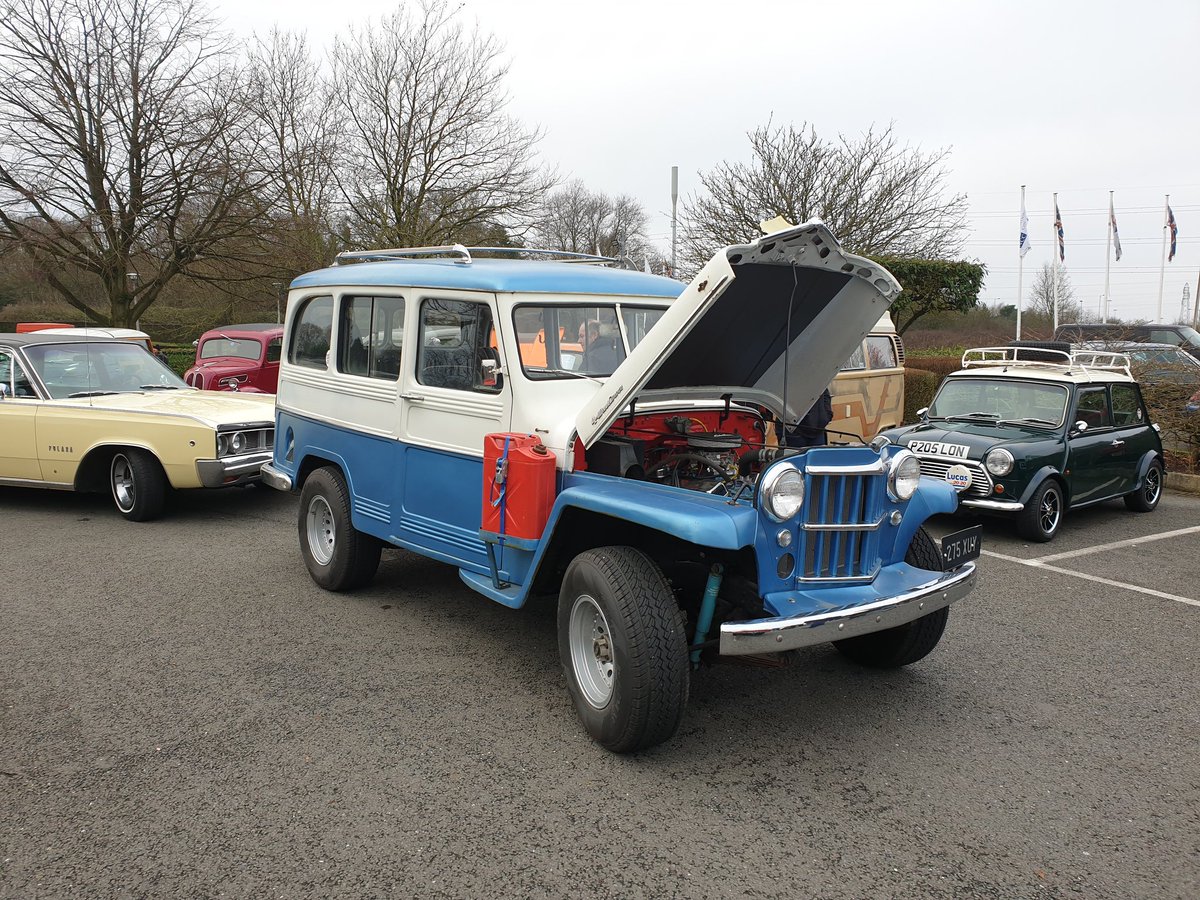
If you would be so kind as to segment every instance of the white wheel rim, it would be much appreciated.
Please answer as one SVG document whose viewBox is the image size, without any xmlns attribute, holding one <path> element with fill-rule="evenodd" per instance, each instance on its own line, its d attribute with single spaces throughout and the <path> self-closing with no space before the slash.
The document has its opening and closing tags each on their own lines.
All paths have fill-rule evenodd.
<svg viewBox="0 0 1200 900">
<path fill-rule="evenodd" d="M 595 709 L 603 709 L 612 697 L 615 672 L 615 664 L 611 634 L 605 616 L 597 603 L 591 596 L 584 594 L 577 598 L 571 610 L 568 628 L 568 637 L 572 667 L 576 680 L 585 699 Z"/>
<path fill-rule="evenodd" d="M 1052 534 L 1057 528 L 1061 512 L 1061 498 L 1056 490 L 1047 490 L 1043 496 L 1039 512 L 1039 520 L 1044 534 Z"/>
<path fill-rule="evenodd" d="M 323 496 L 317 495 L 310 501 L 306 518 L 306 529 L 309 548 L 314 559 L 322 566 L 328 565 L 333 557 L 336 541 L 336 528 L 331 508 Z"/>
<path fill-rule="evenodd" d="M 1161 488 L 1161 477 L 1159 469 L 1153 465 L 1147 473 L 1144 495 L 1146 503 L 1153 506 L 1157 501 Z"/>
<path fill-rule="evenodd" d="M 118 454 L 113 458 L 111 466 L 111 485 L 115 502 L 121 512 L 129 512 L 133 508 L 135 500 L 135 487 L 133 474 L 128 458 L 122 454 Z"/>
</svg>

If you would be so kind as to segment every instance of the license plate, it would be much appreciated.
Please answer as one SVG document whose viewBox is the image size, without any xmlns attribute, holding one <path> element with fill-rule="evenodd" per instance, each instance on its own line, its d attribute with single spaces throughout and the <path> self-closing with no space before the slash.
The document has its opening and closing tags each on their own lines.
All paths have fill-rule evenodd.
<svg viewBox="0 0 1200 900">
<path fill-rule="evenodd" d="M 979 557 L 981 548 L 982 526 L 976 525 L 942 537 L 941 544 L 942 566 L 944 571 L 953 569 Z"/>
</svg>

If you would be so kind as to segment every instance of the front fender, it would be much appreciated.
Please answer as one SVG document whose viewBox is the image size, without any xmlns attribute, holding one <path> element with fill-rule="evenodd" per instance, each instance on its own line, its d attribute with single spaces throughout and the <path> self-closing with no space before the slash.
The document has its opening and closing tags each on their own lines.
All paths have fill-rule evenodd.
<svg viewBox="0 0 1200 900">
<path fill-rule="evenodd" d="M 1055 466 L 1046 465 L 1037 471 L 1029 480 L 1025 489 L 1020 498 L 1020 502 L 1027 506 L 1034 494 L 1048 477 L 1060 477 L 1059 471 Z M 1070 501 L 1069 490 L 1064 484 L 1064 490 L 1068 493 L 1067 499 L 1068 505 Z"/>
<path fill-rule="evenodd" d="M 904 509 L 902 521 L 896 532 L 894 546 L 902 559 L 917 530 L 933 515 L 954 513 L 959 505 L 958 492 L 944 480 L 928 476 L 922 476 L 917 490 Z"/>
</svg>

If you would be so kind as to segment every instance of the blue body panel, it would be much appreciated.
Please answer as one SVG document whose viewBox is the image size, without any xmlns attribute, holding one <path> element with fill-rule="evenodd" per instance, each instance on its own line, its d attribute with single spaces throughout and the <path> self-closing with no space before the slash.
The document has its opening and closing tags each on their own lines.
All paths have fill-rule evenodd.
<svg viewBox="0 0 1200 900">
<path fill-rule="evenodd" d="M 426 286 L 432 288 L 502 292 L 637 296 L 675 299 L 684 290 L 685 284 L 669 278 L 634 271 L 579 264 L 481 258 L 467 264 L 441 259 L 415 259 L 400 261 L 376 261 L 330 267 L 300 275 L 291 284 L 292 289 L 344 286 Z"/>
</svg>

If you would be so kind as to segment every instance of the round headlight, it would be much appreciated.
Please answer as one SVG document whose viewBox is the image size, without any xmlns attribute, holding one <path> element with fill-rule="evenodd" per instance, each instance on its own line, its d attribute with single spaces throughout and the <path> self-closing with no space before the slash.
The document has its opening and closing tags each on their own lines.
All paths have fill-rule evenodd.
<svg viewBox="0 0 1200 900">
<path fill-rule="evenodd" d="M 217 441 L 218 455 L 223 456 L 229 452 L 229 435 L 225 434 L 219 434 Z"/>
<path fill-rule="evenodd" d="M 765 510 L 775 519 L 782 522 L 791 519 L 799 512 L 804 500 L 804 480 L 800 472 L 789 465 L 781 465 L 768 472 L 764 479 L 761 493 Z"/>
<path fill-rule="evenodd" d="M 995 476 L 1002 476 L 1006 475 L 1012 471 L 1014 466 L 1014 457 L 1009 451 L 1003 448 L 994 448 L 985 456 L 985 464 L 988 471 Z"/>
<path fill-rule="evenodd" d="M 921 475 L 919 458 L 909 451 L 903 451 L 892 457 L 889 465 L 888 478 L 888 490 L 893 500 L 905 501 L 911 498 L 915 492 Z"/>
<path fill-rule="evenodd" d="M 245 435 L 240 432 L 235 432 L 231 437 L 229 443 L 230 448 L 233 453 L 239 453 L 244 449 L 246 441 Z"/>
</svg>

